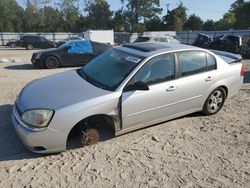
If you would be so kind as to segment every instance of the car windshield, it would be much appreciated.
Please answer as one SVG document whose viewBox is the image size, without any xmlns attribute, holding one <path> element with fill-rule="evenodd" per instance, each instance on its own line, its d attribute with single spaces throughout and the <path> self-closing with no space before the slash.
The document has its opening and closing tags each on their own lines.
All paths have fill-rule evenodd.
<svg viewBox="0 0 250 188">
<path fill-rule="evenodd" d="M 60 46 L 59 48 L 63 48 L 69 46 L 71 46 L 72 41 L 69 41 L 65 43 Z"/>
<path fill-rule="evenodd" d="M 141 62 L 142 58 L 142 57 L 137 56 L 115 49 L 111 49 L 94 59 L 89 63 L 81 69 L 80 74 L 88 81 L 94 85 L 103 89 L 113 91 L 117 88 L 133 69 Z"/>
</svg>

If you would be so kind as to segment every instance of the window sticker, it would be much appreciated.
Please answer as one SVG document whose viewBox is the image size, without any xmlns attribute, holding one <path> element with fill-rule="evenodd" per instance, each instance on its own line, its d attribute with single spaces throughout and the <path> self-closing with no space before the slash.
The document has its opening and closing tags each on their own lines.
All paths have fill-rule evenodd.
<svg viewBox="0 0 250 188">
<path fill-rule="evenodd" d="M 126 56 L 125 60 L 126 58 L 126 60 L 131 62 L 138 63 L 142 60 L 136 57 L 130 56 Z"/>
</svg>

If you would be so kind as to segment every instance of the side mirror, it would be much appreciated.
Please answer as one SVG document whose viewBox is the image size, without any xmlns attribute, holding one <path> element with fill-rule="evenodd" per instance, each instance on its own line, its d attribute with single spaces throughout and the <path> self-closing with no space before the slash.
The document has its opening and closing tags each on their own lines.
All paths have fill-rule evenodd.
<svg viewBox="0 0 250 188">
<path fill-rule="evenodd" d="M 141 81 L 138 81 L 133 84 L 126 86 L 124 89 L 125 92 L 129 91 L 144 90 L 144 91 L 149 90 L 149 88 L 147 84 Z"/>
<path fill-rule="evenodd" d="M 63 49 L 66 51 L 72 48 L 71 46 L 65 46 Z"/>
</svg>

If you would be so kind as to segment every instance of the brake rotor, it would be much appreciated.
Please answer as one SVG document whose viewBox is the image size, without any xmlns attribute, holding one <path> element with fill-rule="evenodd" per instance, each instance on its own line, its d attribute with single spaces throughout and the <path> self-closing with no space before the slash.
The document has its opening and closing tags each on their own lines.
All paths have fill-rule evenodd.
<svg viewBox="0 0 250 188">
<path fill-rule="evenodd" d="M 94 129 L 87 129 L 84 131 L 82 131 L 83 137 L 82 144 L 85 146 L 93 145 L 98 143 L 99 139 L 99 134 L 98 130 Z"/>
</svg>

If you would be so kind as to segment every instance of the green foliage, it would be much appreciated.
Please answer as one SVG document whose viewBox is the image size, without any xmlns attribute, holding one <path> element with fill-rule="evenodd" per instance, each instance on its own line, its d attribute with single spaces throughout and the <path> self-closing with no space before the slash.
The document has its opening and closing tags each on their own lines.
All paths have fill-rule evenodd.
<svg viewBox="0 0 250 188">
<path fill-rule="evenodd" d="M 183 3 L 180 3 L 179 6 L 171 11 L 168 11 L 167 15 L 165 15 L 162 19 L 163 22 L 165 26 L 165 30 L 174 31 L 182 31 L 187 20 L 187 8 L 183 6 Z"/>
<path fill-rule="evenodd" d="M 250 27 L 250 3 L 249 1 L 237 0 L 233 5 L 232 3 L 231 9 L 232 13 L 234 13 L 236 21 L 235 24 L 235 28 L 240 29 L 249 29 Z"/>
<path fill-rule="evenodd" d="M 185 30 L 200 31 L 202 29 L 203 23 L 202 19 L 198 16 L 194 14 L 193 14 L 191 15 L 190 15 L 187 21 L 184 26 Z"/>
<path fill-rule="evenodd" d="M 119 10 L 115 12 L 113 20 L 113 27 L 115 31 L 122 32 L 129 31 L 130 29 L 129 21 L 127 21 L 123 11 L 123 9 L 119 9 Z"/>
<path fill-rule="evenodd" d="M 152 19 L 145 21 L 146 29 L 149 31 L 162 31 L 163 29 L 163 25 L 160 18 L 158 17 L 160 16 L 154 16 Z"/>
<path fill-rule="evenodd" d="M 21 19 L 23 15 L 23 11 L 24 11 L 16 2 L 15 0 L 0 0 L 0 32 L 9 32 L 18 31 L 22 31 L 22 21 Z"/>
<path fill-rule="evenodd" d="M 236 22 L 236 18 L 234 13 L 233 12 L 229 12 L 224 14 L 222 19 L 221 19 L 216 23 L 217 27 L 217 29 L 221 30 L 225 30 L 232 29 L 235 27 Z"/>
<path fill-rule="evenodd" d="M 112 27 L 112 17 L 113 13 L 110 9 L 110 5 L 108 4 L 106 0 L 96 0 L 94 1 L 87 1 L 85 4 L 86 8 L 85 9 L 88 13 L 88 17 L 87 17 L 90 29 L 111 29 Z"/>
<path fill-rule="evenodd" d="M 168 11 L 166 15 L 161 18 L 159 16 L 162 11 L 160 7 L 160 0 L 120 0 L 123 5 L 121 8 L 113 13 L 110 9 L 110 5 L 104 0 L 26 0 L 27 3 L 25 8 L 24 8 L 17 4 L 16 0 L 0 0 L 0 32 L 81 32 L 90 29 L 114 29 L 115 31 L 128 32 L 134 32 L 171 30 L 175 31 L 190 30 L 217 30 L 240 29 L 250 29 L 250 0 L 237 0 L 231 5 L 231 9 L 218 21 L 208 20 L 203 23 L 203 22 L 199 16 L 192 14 L 188 17 L 187 14 L 187 10 L 182 2 L 174 9 Z"/>
<path fill-rule="evenodd" d="M 125 5 L 124 8 L 124 15 L 126 20 L 128 21 L 131 26 L 131 27 L 130 31 L 137 32 L 139 32 L 143 30 L 141 21 L 144 21 L 151 18 L 157 14 L 159 14 L 163 11 L 162 10 L 160 7 L 160 1 L 158 0 L 121 0 L 121 2 Z M 145 26 L 143 26 L 144 28 L 145 30 Z"/>
<path fill-rule="evenodd" d="M 203 30 L 206 31 L 212 31 L 216 30 L 216 23 L 212 20 L 208 20 L 204 22 L 203 25 Z"/>
</svg>

